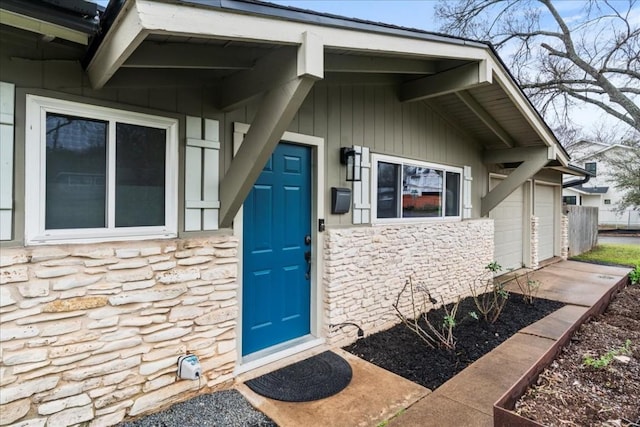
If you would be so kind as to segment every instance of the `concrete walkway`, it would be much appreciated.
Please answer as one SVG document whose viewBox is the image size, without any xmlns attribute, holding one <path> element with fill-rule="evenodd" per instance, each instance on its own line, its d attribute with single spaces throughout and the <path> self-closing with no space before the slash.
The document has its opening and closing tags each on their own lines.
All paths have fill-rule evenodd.
<svg viewBox="0 0 640 427">
<path fill-rule="evenodd" d="M 631 269 L 596 265 L 570 261 L 563 261 L 546 267 L 533 273 L 532 278 L 542 282 L 537 296 L 564 302 L 566 306 L 520 331 L 491 352 L 478 360 L 433 392 L 340 350 L 335 350 L 349 361 L 354 371 L 352 382 L 346 389 L 334 396 L 316 402 L 298 403 L 279 402 L 257 395 L 241 383 L 238 388 L 253 405 L 271 418 L 281 427 L 314 426 L 377 426 L 388 422 L 389 426 L 403 427 L 420 426 L 493 426 L 493 405 L 574 322 L 605 293 L 625 277 Z"/>
</svg>

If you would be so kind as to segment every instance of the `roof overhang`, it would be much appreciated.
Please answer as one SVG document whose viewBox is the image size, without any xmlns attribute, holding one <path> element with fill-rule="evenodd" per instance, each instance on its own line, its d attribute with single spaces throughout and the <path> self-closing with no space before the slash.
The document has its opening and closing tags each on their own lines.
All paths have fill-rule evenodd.
<svg viewBox="0 0 640 427">
<path fill-rule="evenodd" d="M 570 188 L 575 191 L 579 191 L 574 188 L 588 182 L 591 178 L 597 176 L 592 172 L 586 170 L 586 169 L 578 167 L 574 165 L 569 164 L 566 166 L 559 166 L 554 168 L 566 174 L 580 177 L 579 179 L 575 179 L 570 181 L 564 181 L 562 185 L 563 189 L 567 189 Z"/>
<path fill-rule="evenodd" d="M 576 166 L 572 164 L 568 164 L 565 166 L 554 166 L 550 168 L 562 172 L 563 174 L 582 177 L 595 177 L 595 174 L 583 168 Z"/>
<path fill-rule="evenodd" d="M 49 40 L 56 38 L 87 46 L 91 38 L 96 32 L 98 28 L 98 22 L 94 19 L 98 11 L 98 5 L 78 0 L 70 0 L 62 2 L 60 6 L 56 6 L 52 3 L 42 2 L 23 2 L 15 0 L 3 0 L 0 4 L 0 24 L 40 34 Z"/>
<path fill-rule="evenodd" d="M 147 85 L 171 85 L 188 84 L 200 78 L 216 86 L 214 105 L 223 110 L 234 109 L 257 97 L 285 87 L 296 79 L 357 84 L 385 84 L 394 86 L 400 103 L 423 102 L 464 135 L 485 147 L 484 163 L 515 164 L 515 170 L 482 199 L 481 214 L 485 215 L 516 188 L 543 168 L 564 169 L 577 173 L 569 164 L 569 156 L 518 85 L 493 48 L 488 44 L 401 28 L 303 11 L 254 1 L 224 0 L 213 2 L 194 0 L 126 0 L 88 61 L 87 72 L 92 85 L 97 89 L 107 85 L 127 85 L 139 85 L 142 77 Z M 242 179 L 252 176 L 257 166 L 235 162 L 242 168 L 253 168 Z M 296 106 L 300 97 L 287 101 L 280 99 L 273 104 L 290 102 Z M 226 224 L 234 213 L 232 208 L 227 211 Z M 242 198 L 241 194 L 233 196 L 232 205 Z M 255 145 L 266 151 L 270 144 Z"/>
<path fill-rule="evenodd" d="M 583 196 L 590 196 L 597 197 L 601 196 L 606 193 L 598 192 L 591 192 L 582 190 L 573 186 L 575 187 L 563 187 L 564 190 L 572 191 Z"/>
<path fill-rule="evenodd" d="M 393 57 L 400 56 L 407 58 L 457 59 L 467 61 L 482 61 L 488 59 L 486 45 L 454 39 L 447 42 L 445 37 L 409 36 L 410 32 L 405 30 L 402 34 L 394 34 L 388 31 L 376 32 L 369 29 L 328 26 L 260 14 L 240 13 L 236 10 L 186 1 L 169 3 L 161 0 L 127 0 L 86 68 L 94 88 L 102 87 L 148 37 L 154 35 L 252 43 L 281 46 L 299 46 L 305 32 L 313 33 L 320 39 L 327 50 L 335 49 Z M 264 11 L 266 5 L 258 9 Z M 455 49 L 450 48 L 455 43 Z"/>
<path fill-rule="evenodd" d="M 144 73 L 145 80 L 164 75 L 171 81 L 192 80 L 187 76 L 202 75 L 221 80 L 233 73 L 253 69 L 270 50 L 300 47 L 305 34 L 312 34 L 323 46 L 323 58 L 314 61 L 323 64 L 323 78 L 347 81 L 346 76 L 356 76 L 351 80 L 358 83 L 384 81 L 398 86 L 398 99 L 402 102 L 427 102 L 447 116 L 455 117 L 458 109 L 469 117 L 455 118 L 467 127 L 471 118 L 480 133 L 471 132 L 471 136 L 490 149 L 524 146 L 555 147 L 558 164 L 568 165 L 569 156 L 519 87 L 492 47 L 488 44 L 430 33 L 278 6 L 266 3 L 231 0 L 208 1 L 190 0 L 126 0 L 88 62 L 87 71 L 92 85 L 97 89 L 110 82 L 117 72 L 122 76 L 140 70 L 155 71 Z M 169 71 L 186 78 L 168 77 Z"/>
</svg>

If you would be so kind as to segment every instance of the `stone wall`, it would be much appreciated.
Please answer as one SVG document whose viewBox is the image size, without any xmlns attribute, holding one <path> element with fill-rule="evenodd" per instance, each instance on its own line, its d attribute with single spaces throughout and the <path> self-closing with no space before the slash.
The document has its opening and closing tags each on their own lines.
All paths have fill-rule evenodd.
<svg viewBox="0 0 640 427">
<path fill-rule="evenodd" d="M 438 222 L 394 224 L 352 228 L 336 228 L 327 230 L 325 237 L 324 254 L 324 302 L 326 334 L 329 343 L 342 345 L 355 340 L 357 329 L 352 327 L 336 328 L 329 327 L 345 322 L 357 323 L 368 334 L 385 329 L 399 322 L 392 306 L 407 280 L 411 277 L 414 285 L 426 286 L 433 297 L 448 303 L 460 296 L 468 296 L 475 278 L 486 277 L 485 266 L 493 260 L 494 240 L 493 220 L 483 219 L 458 222 Z M 403 298 L 400 304 L 401 310 L 408 316 L 411 312 L 411 304 L 408 298 Z"/>
<path fill-rule="evenodd" d="M 228 235 L 200 239 L 117 243 L 94 245 L 68 245 L 28 248 L 2 249 L 0 260 L 0 386 L 0 425 L 41 426 L 67 426 L 85 422 L 97 426 L 115 425 L 127 416 L 135 416 L 156 410 L 168 404 L 230 383 L 236 361 L 237 287 L 237 239 Z M 203 377 L 199 382 L 176 379 L 177 357 L 189 352 L 196 354 L 202 363 Z"/>
<path fill-rule="evenodd" d="M 539 239 L 538 231 L 539 227 L 539 218 L 536 216 L 531 216 L 530 219 L 530 263 L 528 267 L 532 269 L 537 269 L 539 266 L 538 245 Z"/>
<path fill-rule="evenodd" d="M 562 214 L 561 217 L 561 251 L 560 255 L 563 260 L 567 260 L 569 255 L 569 220 L 568 215 Z"/>
</svg>

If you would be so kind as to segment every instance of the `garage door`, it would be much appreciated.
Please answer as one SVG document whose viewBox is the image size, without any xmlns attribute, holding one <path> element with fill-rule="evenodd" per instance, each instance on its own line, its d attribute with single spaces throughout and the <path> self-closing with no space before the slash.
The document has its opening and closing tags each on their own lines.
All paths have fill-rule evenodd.
<svg viewBox="0 0 640 427">
<path fill-rule="evenodd" d="M 538 228 L 538 260 L 542 261 L 554 256 L 554 245 L 556 233 L 555 220 L 555 210 L 556 206 L 555 195 L 555 187 L 546 185 L 536 185 L 535 200 L 535 214 L 538 218 L 539 223 Z"/>
<path fill-rule="evenodd" d="M 494 219 L 494 225 L 495 233 L 494 237 L 495 251 L 494 259 L 502 266 L 503 272 L 513 269 L 521 268 L 523 264 L 523 232 L 524 192 L 522 187 L 519 187 L 496 207 L 490 213 L 490 218 Z M 492 189 L 502 180 L 496 179 L 491 179 Z"/>
</svg>

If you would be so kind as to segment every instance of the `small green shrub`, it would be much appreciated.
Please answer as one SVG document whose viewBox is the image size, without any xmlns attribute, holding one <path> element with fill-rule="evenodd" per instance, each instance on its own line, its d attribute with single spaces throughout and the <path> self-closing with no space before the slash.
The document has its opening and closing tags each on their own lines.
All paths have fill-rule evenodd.
<svg viewBox="0 0 640 427">
<path fill-rule="evenodd" d="M 441 325 L 445 328 L 449 328 L 450 327 L 452 328 L 456 326 L 456 322 L 455 317 L 450 315 L 451 314 L 447 314 L 446 316 L 445 314 L 443 321 L 443 325 Z"/>
<path fill-rule="evenodd" d="M 640 282 L 640 265 L 637 265 L 634 270 L 632 270 L 629 274 L 630 281 L 632 285 L 639 284 Z"/>
<path fill-rule="evenodd" d="M 470 286 L 471 294 L 477 309 L 485 321 L 491 323 L 495 323 L 499 317 L 509 297 L 509 293 L 506 289 L 506 282 L 501 282 L 494 279 L 493 274 L 491 278 L 486 278 L 486 273 L 480 276 Z M 495 274 L 503 268 L 495 261 L 485 266 L 485 270 Z"/>
<path fill-rule="evenodd" d="M 595 369 L 600 369 L 609 365 L 613 358 L 613 356 L 609 357 L 608 353 L 598 358 L 594 358 L 590 356 L 585 356 L 583 360 L 583 365 Z"/>
<path fill-rule="evenodd" d="M 593 357 L 589 355 L 584 356 L 582 364 L 587 367 L 589 367 L 598 370 L 603 368 L 609 365 L 613 360 L 615 356 L 620 355 L 627 355 L 631 354 L 631 345 L 632 343 L 630 339 L 627 339 L 624 345 L 616 349 L 611 350 L 605 354 L 599 357 Z"/>
<path fill-rule="evenodd" d="M 517 275 L 512 279 L 517 285 L 520 290 L 523 301 L 527 304 L 532 305 L 536 297 L 541 284 L 538 280 L 534 280 L 529 277 L 531 272 L 527 270 L 523 276 L 518 277 Z"/>
</svg>

